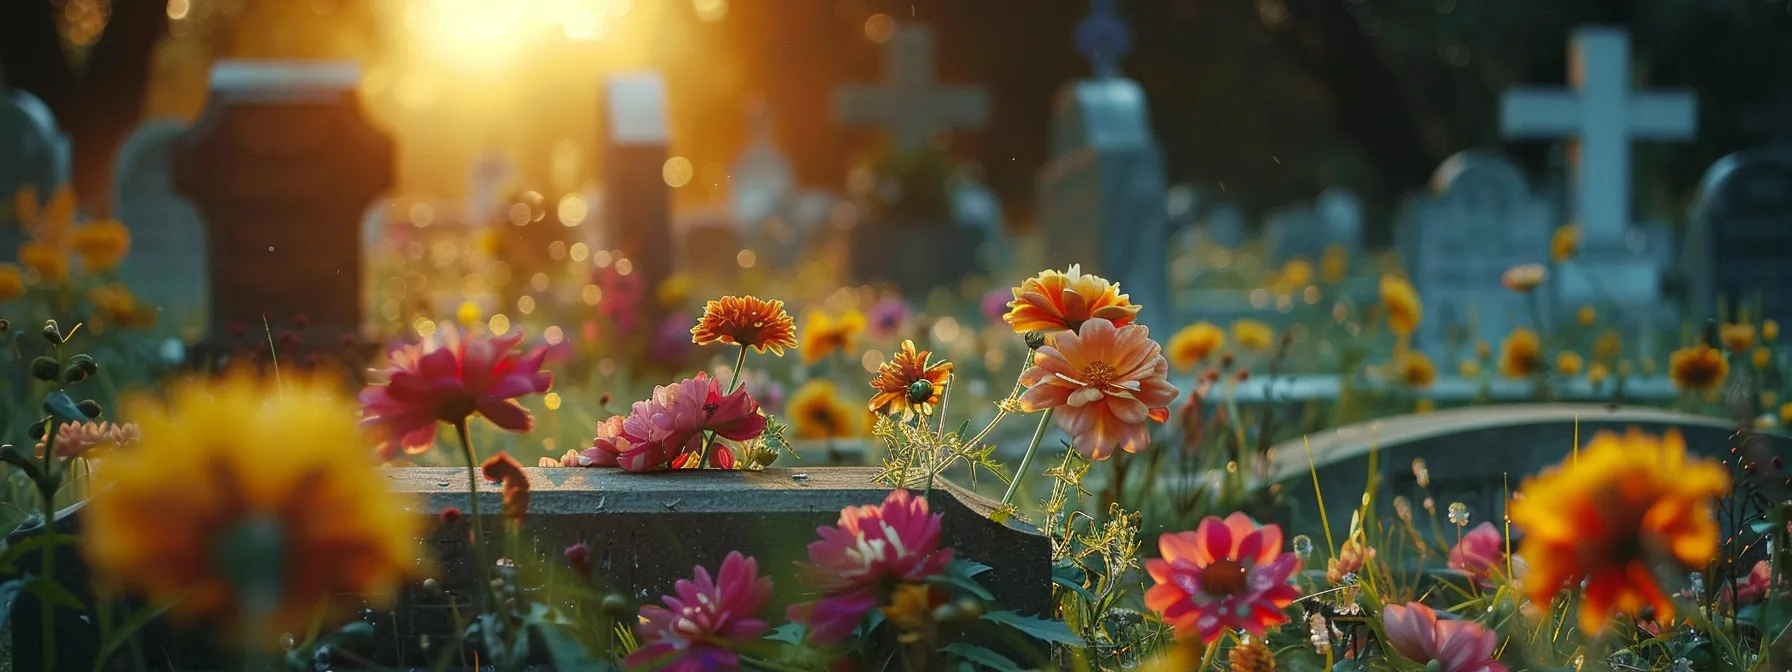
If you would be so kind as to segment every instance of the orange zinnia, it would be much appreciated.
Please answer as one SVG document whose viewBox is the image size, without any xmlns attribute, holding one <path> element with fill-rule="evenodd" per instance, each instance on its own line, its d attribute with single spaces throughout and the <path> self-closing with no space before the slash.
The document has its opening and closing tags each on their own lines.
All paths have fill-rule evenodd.
<svg viewBox="0 0 1792 672">
<path fill-rule="evenodd" d="M 1728 376 L 1729 365 L 1724 353 L 1705 344 L 1678 350 L 1670 354 L 1669 365 L 1669 378 L 1676 388 L 1683 390 L 1700 391 L 1708 391 L 1714 389 Z"/>
<path fill-rule="evenodd" d="M 952 364 L 945 361 L 929 364 L 929 351 L 918 351 L 912 340 L 905 340 L 893 358 L 879 367 L 878 374 L 870 384 L 879 391 L 869 400 L 870 411 L 900 416 L 904 419 L 912 418 L 917 412 L 923 415 L 932 415 L 935 404 L 940 402 L 952 370 Z"/>
<path fill-rule="evenodd" d="M 794 321 L 784 308 L 784 303 L 779 300 L 765 300 L 750 296 L 740 297 L 726 296 L 708 302 L 697 324 L 691 330 L 693 342 L 698 345 L 708 345 L 718 343 L 748 347 L 762 353 L 769 350 L 781 357 L 785 350 L 797 348 Z"/>
<path fill-rule="evenodd" d="M 1411 335 L 1420 324 L 1423 313 L 1422 303 L 1416 290 L 1407 279 L 1390 274 L 1382 277 L 1380 283 L 1380 296 L 1390 331 L 1398 335 L 1405 336 Z"/>
<path fill-rule="evenodd" d="M 1575 460 L 1527 481 L 1509 507 L 1511 523 L 1526 532 L 1519 553 L 1530 567 L 1522 585 L 1529 598 L 1539 605 L 1547 604 L 1563 587 L 1587 582 L 1580 604 L 1581 629 L 1589 634 L 1602 629 L 1614 613 L 1633 614 L 1652 606 L 1657 620 L 1671 620 L 1675 609 L 1650 567 L 1668 559 L 1688 568 L 1705 566 L 1715 558 L 1719 531 L 1713 519 L 1713 499 L 1727 494 L 1731 480 L 1722 465 L 1708 460 L 1687 461 L 1683 438 L 1675 431 L 1658 438 L 1634 429 L 1622 436 L 1607 431 L 1596 435 Z"/>
<path fill-rule="evenodd" d="M 861 311 L 854 309 L 833 316 L 819 312 L 810 312 L 805 316 L 801 347 L 804 364 L 813 365 L 838 352 L 850 357 L 857 348 L 857 338 L 866 330 L 867 320 Z"/>
<path fill-rule="evenodd" d="M 1106 319 L 1116 326 L 1125 326 L 1135 321 L 1140 307 L 1131 304 L 1128 295 L 1119 293 L 1119 285 L 1097 275 L 1081 273 L 1080 264 L 1071 264 L 1065 273 L 1047 269 L 1012 290 L 1014 299 L 1008 303 L 1010 310 L 1003 317 L 1016 333 L 1076 331 L 1087 321 L 1094 318 Z"/>
<path fill-rule="evenodd" d="M 1029 388 L 1020 398 L 1020 406 L 1029 412 L 1055 408 L 1057 425 L 1073 437 L 1073 445 L 1087 460 L 1106 460 L 1118 449 L 1134 453 L 1149 446 L 1151 439 L 1146 420 L 1162 422 L 1168 419 L 1168 406 L 1179 393 L 1166 379 L 1168 365 L 1159 345 L 1149 338 L 1147 328 L 1141 325 L 1115 326 L 1106 319 L 1092 319 L 1084 323 L 1078 332 L 1057 334 L 1053 342 L 1034 351 L 1031 367 L 1024 371 L 1020 382 Z"/>
</svg>

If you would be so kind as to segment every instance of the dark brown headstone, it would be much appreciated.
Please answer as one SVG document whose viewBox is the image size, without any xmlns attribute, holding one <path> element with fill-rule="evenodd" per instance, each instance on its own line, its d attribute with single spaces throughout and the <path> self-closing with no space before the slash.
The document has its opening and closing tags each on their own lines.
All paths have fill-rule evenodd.
<svg viewBox="0 0 1792 672">
<path fill-rule="evenodd" d="M 670 191 L 664 174 L 670 144 L 665 79 L 651 72 L 611 76 L 605 83 L 600 136 L 604 183 L 603 234 L 607 248 L 619 249 L 642 279 L 644 288 L 651 293 L 673 270 Z M 649 314 L 648 324 L 657 323 L 658 314 Z M 651 311 L 656 302 L 646 302 Z"/>
<path fill-rule="evenodd" d="M 240 62 L 222 62 L 213 68 L 210 101 L 198 120 L 179 143 L 175 153 L 175 189 L 194 203 L 205 218 L 209 243 L 213 337 L 231 322 L 259 331 L 264 312 L 285 320 L 302 313 L 311 319 L 310 333 L 332 340 L 360 330 L 362 283 L 361 222 L 371 202 L 393 185 L 393 140 L 369 124 L 357 97 L 358 72 L 355 65 L 331 62 Z"/>
</svg>

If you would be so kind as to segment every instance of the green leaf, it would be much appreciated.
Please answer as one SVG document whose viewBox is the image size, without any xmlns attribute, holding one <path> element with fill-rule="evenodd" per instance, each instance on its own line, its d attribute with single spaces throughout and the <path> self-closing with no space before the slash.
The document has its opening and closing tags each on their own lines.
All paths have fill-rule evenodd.
<svg viewBox="0 0 1792 672">
<path fill-rule="evenodd" d="M 1074 646 L 1084 646 L 1086 642 L 1061 621 L 1044 619 L 1034 616 L 1025 616 L 1012 611 L 995 611 L 982 615 L 984 620 L 1009 626 L 1037 639 L 1050 643 L 1059 643 Z"/>
<path fill-rule="evenodd" d="M 103 643 L 95 660 L 99 663 L 105 663 L 123 646 L 132 640 L 138 631 L 155 619 L 159 617 L 181 600 L 177 599 L 158 605 L 150 605 L 138 610 L 115 628 Z"/>
<path fill-rule="evenodd" d="M 46 576 L 38 576 L 25 580 L 24 589 L 41 599 L 53 605 L 76 610 L 84 609 L 83 605 L 79 598 L 53 579 Z"/>
<path fill-rule="evenodd" d="M 967 662 L 1002 672 L 1022 672 L 1023 668 L 1004 656 L 988 648 L 964 643 L 953 643 L 942 648 L 942 652 L 955 656 Z"/>
<path fill-rule="evenodd" d="M 43 407 L 44 411 L 53 416 L 60 422 L 81 422 L 89 419 L 78 408 L 76 403 L 64 392 L 57 390 L 46 395 Z"/>
<path fill-rule="evenodd" d="M 973 577 L 991 570 L 991 567 L 975 561 L 963 558 L 958 558 L 949 565 L 948 571 L 957 572 L 968 578 Z"/>
<path fill-rule="evenodd" d="M 609 664 L 596 658 L 585 645 L 569 635 L 564 628 L 542 622 L 534 628 L 540 635 L 556 668 L 566 670 L 609 670 L 613 669 Z"/>
<path fill-rule="evenodd" d="M 927 581 L 931 583 L 952 586 L 969 593 L 985 601 L 994 601 L 994 596 L 970 577 L 954 571 L 949 567 L 947 571 L 928 577 Z"/>
</svg>

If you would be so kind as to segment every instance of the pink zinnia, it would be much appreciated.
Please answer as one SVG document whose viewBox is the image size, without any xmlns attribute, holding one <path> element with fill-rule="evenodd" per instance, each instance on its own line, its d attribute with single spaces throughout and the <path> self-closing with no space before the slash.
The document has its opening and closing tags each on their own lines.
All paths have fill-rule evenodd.
<svg viewBox="0 0 1792 672">
<path fill-rule="evenodd" d="M 532 426 L 532 416 L 515 400 L 521 396 L 549 391 L 553 374 L 541 370 L 548 350 L 539 346 L 519 355 L 514 351 L 524 338 L 520 332 L 509 337 L 487 338 L 463 335 L 446 327 L 435 338 L 397 348 L 388 355 L 393 367 L 385 370 L 386 383 L 367 385 L 359 395 L 365 414 L 364 425 L 370 428 L 380 443 L 379 456 L 388 461 L 400 455 L 425 453 L 434 443 L 437 422 L 457 424 L 478 413 L 502 429 L 526 433 Z"/>
<path fill-rule="evenodd" d="M 808 545 L 811 575 L 822 596 L 815 602 L 792 605 L 787 612 L 790 620 L 808 625 L 810 641 L 821 645 L 836 643 L 850 635 L 867 614 L 878 607 L 883 586 L 899 582 L 917 582 L 942 572 L 953 559 L 954 550 L 940 547 L 942 514 L 930 514 L 927 501 L 901 489 L 892 491 L 881 506 L 844 507 L 837 526 L 817 528 L 821 539 Z"/>
<path fill-rule="evenodd" d="M 1060 332 L 1033 353 L 1032 367 L 1024 371 L 1020 382 L 1029 388 L 1020 399 L 1021 407 L 1029 412 L 1055 408 L 1057 425 L 1072 436 L 1075 448 L 1086 458 L 1099 461 L 1109 458 L 1117 448 L 1133 453 L 1148 447 L 1151 439 L 1146 420 L 1164 422 L 1169 416 L 1168 407 L 1179 391 L 1166 380 L 1168 365 L 1159 345 L 1149 338 L 1147 328 L 1138 324 L 1118 327 L 1106 319 L 1095 318 L 1084 321 L 1077 332 Z"/>
<path fill-rule="evenodd" d="M 597 272 L 595 279 L 601 290 L 603 296 L 597 306 L 598 312 L 610 320 L 617 334 L 630 335 L 634 330 L 640 304 L 645 292 L 641 275 L 633 273 L 624 274 L 617 271 L 613 264 Z"/>
<path fill-rule="evenodd" d="M 718 438 L 743 442 L 758 437 L 768 424 L 756 401 L 742 388 L 724 396 L 719 381 L 700 372 L 696 377 L 675 384 L 656 387 L 649 399 L 635 402 L 627 417 L 614 416 L 600 423 L 593 447 L 582 454 L 596 466 L 619 466 L 630 471 L 645 471 L 684 466 L 702 451 L 705 431 L 714 432 Z M 724 445 L 717 443 L 711 447 L 712 460 L 726 470 L 734 467 L 733 453 Z"/>
<path fill-rule="evenodd" d="M 1474 622 L 1454 619 L 1439 619 L 1433 609 L 1414 601 L 1405 606 L 1389 605 L 1383 609 L 1383 626 L 1390 646 L 1403 657 L 1428 666 L 1433 660 L 1440 664 L 1439 672 L 1506 672 L 1509 668 L 1492 658 L 1499 639 L 1497 634 Z"/>
<path fill-rule="evenodd" d="M 869 314 L 869 332 L 873 338 L 885 338 L 896 334 L 908 317 L 909 312 L 907 304 L 899 297 L 892 296 L 884 299 L 874 305 Z"/>
<path fill-rule="evenodd" d="M 1000 288 L 987 292 L 982 298 L 980 308 L 983 316 L 993 324 L 1005 324 L 1003 317 L 1008 310 L 1008 302 L 1012 299 L 1011 290 L 1007 288 Z"/>
<path fill-rule="evenodd" d="M 1212 516 L 1205 518 L 1194 532 L 1166 533 L 1158 539 L 1162 559 L 1147 559 L 1145 569 L 1157 583 L 1145 595 L 1146 605 L 1174 627 L 1177 638 L 1197 634 L 1209 645 L 1230 629 L 1241 628 L 1260 638 L 1267 627 L 1290 622 L 1284 610 L 1300 593 L 1288 582 L 1301 563 L 1293 552 L 1281 553 L 1282 533 L 1277 525 L 1257 526 L 1247 515 L 1237 511 L 1224 520 Z"/>
<path fill-rule="evenodd" d="M 712 672 L 738 669 L 740 660 L 733 647 L 757 639 L 767 630 L 767 622 L 754 616 L 765 609 L 774 587 L 771 579 L 759 576 L 756 561 L 731 551 L 714 580 L 702 566 L 696 567 L 694 580 L 677 580 L 673 594 L 661 597 L 667 607 L 645 606 L 640 611 L 640 621 L 635 628 L 643 646 L 628 656 L 626 662 L 628 668 L 680 672 Z"/>
<path fill-rule="evenodd" d="M 1504 558 L 1504 543 L 1502 535 L 1491 522 L 1483 522 L 1460 539 L 1449 553 L 1448 568 L 1466 573 L 1477 581 L 1486 582 L 1494 571 L 1499 570 Z"/>
</svg>

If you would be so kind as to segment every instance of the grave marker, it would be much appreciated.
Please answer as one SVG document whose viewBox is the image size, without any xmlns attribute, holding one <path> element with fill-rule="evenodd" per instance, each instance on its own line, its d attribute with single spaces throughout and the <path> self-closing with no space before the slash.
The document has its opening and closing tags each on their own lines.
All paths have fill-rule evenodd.
<svg viewBox="0 0 1792 672">
<path fill-rule="evenodd" d="M 117 220 L 131 231 L 131 250 L 118 269 L 121 278 L 140 300 L 159 309 L 157 328 L 163 334 L 181 334 L 187 327 L 206 327 L 210 299 L 208 245 L 205 220 L 190 202 L 174 191 L 174 160 L 177 143 L 188 130 L 183 122 L 167 119 L 154 119 L 142 123 L 121 146 L 115 161 L 112 203 Z"/>
<path fill-rule="evenodd" d="M 0 197 L 5 199 L 6 207 L 0 209 L 0 259 L 14 259 L 18 245 L 27 238 L 15 220 L 10 200 L 23 186 L 35 187 L 40 201 L 47 201 L 70 177 L 71 161 L 69 142 L 59 129 L 53 114 L 44 102 L 29 92 L 15 89 L 0 90 Z"/>
<path fill-rule="evenodd" d="M 1741 151 L 1718 160 L 1703 176 L 1693 216 L 1693 225 L 1687 241 L 1688 279 L 1692 302 L 1691 315 L 1700 319 L 1715 318 L 1717 298 L 1726 297 L 1732 306 L 1762 300 L 1762 316 L 1792 324 L 1792 296 L 1784 289 L 1792 284 L 1792 147 L 1772 146 Z"/>
<path fill-rule="evenodd" d="M 1209 210 L 1205 219 L 1208 239 L 1218 246 L 1229 249 L 1237 249 L 1247 243 L 1246 220 L 1243 209 L 1235 203 L 1218 203 Z"/>
<path fill-rule="evenodd" d="M 773 217 L 793 188 L 793 170 L 789 162 L 777 147 L 770 118 L 763 97 L 748 105 L 750 140 L 745 150 L 732 168 L 730 179 L 733 214 L 750 236 L 757 233 L 768 218 Z"/>
<path fill-rule="evenodd" d="M 665 81 L 657 72 L 615 75 L 606 80 L 604 97 L 606 121 L 601 137 L 605 203 L 602 233 L 605 246 L 621 250 L 650 292 L 672 272 L 673 241 L 671 232 L 670 190 L 662 172 L 669 157 L 669 125 Z M 650 310 L 649 323 L 658 322 L 657 308 Z"/>
<path fill-rule="evenodd" d="M 914 25 L 898 26 L 889 43 L 884 60 L 885 82 L 881 86 L 855 85 L 836 89 L 832 103 L 834 118 L 846 125 L 876 126 L 889 129 L 898 151 L 911 152 L 922 149 L 937 129 L 980 129 L 987 123 L 990 104 L 987 92 L 979 87 L 963 86 L 936 87 L 933 80 L 934 60 L 933 34 L 930 28 Z"/>
</svg>

